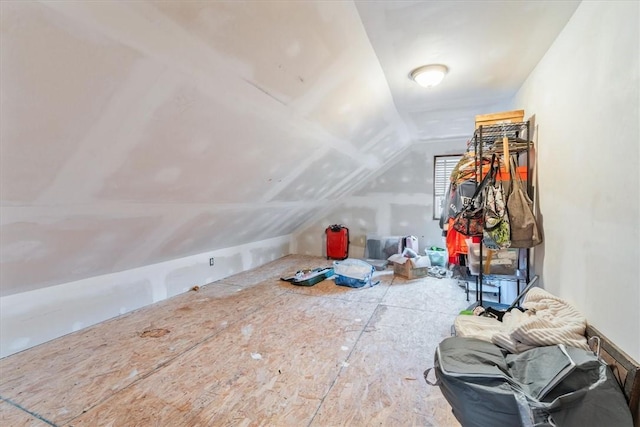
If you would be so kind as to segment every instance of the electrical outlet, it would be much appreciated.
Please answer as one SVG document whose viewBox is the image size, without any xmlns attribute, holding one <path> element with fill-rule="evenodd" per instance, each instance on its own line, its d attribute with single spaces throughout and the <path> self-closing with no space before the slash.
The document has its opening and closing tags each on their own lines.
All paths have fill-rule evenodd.
<svg viewBox="0 0 640 427">
<path fill-rule="evenodd" d="M 214 266 L 214 258 L 210 258 L 209 262 L 210 264 L 210 266 Z"/>
</svg>

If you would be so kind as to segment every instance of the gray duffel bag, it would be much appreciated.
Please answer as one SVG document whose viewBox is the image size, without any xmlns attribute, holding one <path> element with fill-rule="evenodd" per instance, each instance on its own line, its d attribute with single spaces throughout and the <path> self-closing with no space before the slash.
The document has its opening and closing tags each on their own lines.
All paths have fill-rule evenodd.
<svg viewBox="0 0 640 427">
<path fill-rule="evenodd" d="M 519 354 L 510 354 L 492 343 L 472 338 L 450 337 L 442 341 L 436 350 L 434 367 L 424 372 L 425 379 L 429 384 L 438 386 L 452 408 L 453 413 L 463 427 L 510 426 L 536 427 L 541 426 L 573 427 L 632 426 L 632 417 L 623 394 L 610 369 L 590 351 L 559 345 L 535 348 Z M 435 371 L 436 381 L 431 381 L 428 377 L 431 370 Z"/>
</svg>

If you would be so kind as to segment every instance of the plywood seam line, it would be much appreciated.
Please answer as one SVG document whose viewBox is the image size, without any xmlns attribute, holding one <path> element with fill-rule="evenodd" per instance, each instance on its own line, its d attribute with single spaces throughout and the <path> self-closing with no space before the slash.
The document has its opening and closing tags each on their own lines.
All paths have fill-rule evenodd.
<svg viewBox="0 0 640 427">
<path fill-rule="evenodd" d="M 57 425 L 38 414 L 31 411 L 14 402 L 9 399 L 2 396 L 0 396 L 0 401 L 3 401 L 19 410 L 24 412 L 45 423 L 51 426 L 57 427 Z"/>
<path fill-rule="evenodd" d="M 286 293 L 297 296 L 308 298 L 318 298 L 330 300 L 332 301 L 351 302 L 352 300 L 333 295 L 322 295 L 304 294 L 300 294 L 296 292 L 293 290 L 287 290 Z M 364 287 L 359 290 L 355 291 L 360 291 L 364 290 L 369 289 L 368 287 Z"/>
<path fill-rule="evenodd" d="M 392 403 L 378 419 L 430 420 L 440 415 L 433 412 L 447 409 L 436 403 L 418 414 L 413 414 L 413 407 L 425 398 L 437 397 L 410 380 L 417 378 L 412 360 L 419 360 L 425 352 L 414 348 L 429 349 L 436 345 L 439 336 L 450 331 L 442 315 L 434 318 L 434 333 L 424 338 L 420 327 L 433 318 L 428 309 L 447 295 L 452 315 L 465 305 L 464 295 L 454 281 L 430 279 L 409 282 L 380 272 L 381 285 L 359 291 L 336 286 L 330 279 L 310 288 L 291 286 L 272 278 L 305 266 L 329 264 L 323 256 L 291 256 L 267 266 L 235 277 L 236 287 L 209 286 L 100 326 L 94 330 L 68 337 L 3 361 L 9 375 L 1 394 L 61 425 L 143 424 L 152 417 L 165 420 L 164 425 L 179 425 L 198 420 L 208 425 L 225 419 L 232 424 L 270 418 L 273 425 L 307 425 L 341 367 L 345 367 L 314 418 L 312 425 L 335 425 L 341 419 L 357 424 L 375 414 L 375 408 L 361 406 L 357 396 L 397 390 L 410 399 Z M 378 373 L 383 381 L 373 387 L 365 374 L 371 373 L 370 357 L 379 357 L 383 364 L 394 369 Z M 43 364 L 51 354 L 63 354 L 70 346 L 90 357 L 79 365 L 68 358 L 54 358 Z M 2 402 L 0 411 L 24 423 L 27 415 Z M 162 339 L 142 339 L 142 333 L 152 330 L 171 329 Z M 422 309 L 422 312 L 392 308 L 378 302 Z M 195 387 L 176 387 L 175 378 L 186 380 Z M 329 295 L 350 298 L 346 302 L 325 297 Z M 378 355 L 380 347 L 389 346 L 390 352 Z M 310 293 L 324 298 L 310 299 L 301 296 Z M 140 381 L 151 369 L 156 371 Z M 126 411 L 127 406 L 135 407 L 136 411 Z M 166 408 L 160 414 L 154 408 Z M 394 383 L 389 389 L 386 379 Z M 62 396 L 54 390 L 65 390 Z M 351 396 L 345 402 L 343 393 Z M 414 290 L 421 294 L 417 300 Z"/>
<path fill-rule="evenodd" d="M 363 335 L 367 330 L 371 321 L 378 311 L 381 305 L 380 301 L 384 300 L 389 290 L 393 285 L 396 278 L 394 274 L 389 285 L 385 291 L 383 295 L 379 300 L 366 323 L 359 333 L 357 338 L 354 342 L 352 347 L 344 362 L 348 363 L 352 355 L 360 340 Z M 307 427 L 311 426 L 325 400 L 337 382 L 341 374 L 346 367 L 343 364 L 337 372 L 335 377 L 331 383 L 331 384 L 322 398 L 318 406 L 314 412 L 312 417 L 307 425 Z"/>
<path fill-rule="evenodd" d="M 411 307 L 405 307 L 400 305 L 386 304 L 379 304 L 382 306 L 396 308 L 406 310 L 417 311 L 415 312 L 425 311 L 420 309 Z M 436 313 L 450 315 L 450 313 L 443 312 L 436 309 L 432 309 L 431 312 Z"/>
<path fill-rule="evenodd" d="M 228 323 L 221 329 L 211 334 L 207 335 L 201 340 L 194 343 L 181 352 L 159 364 L 145 374 L 138 377 L 134 381 L 119 389 L 110 395 L 102 399 L 97 401 L 92 405 L 83 409 L 81 413 L 65 421 L 65 425 L 73 422 L 73 420 L 81 416 L 85 413 L 115 397 L 119 393 L 130 388 L 145 379 L 153 375 L 162 369 L 168 366 L 178 359 L 193 351 L 198 347 L 214 338 L 222 333 L 226 332 L 232 325 L 235 325 L 243 321 L 250 316 L 268 305 L 281 296 L 287 293 L 287 291 L 283 291 L 282 293 L 272 296 L 268 301 L 263 304 L 258 306 L 253 310 L 247 312 L 244 316 L 239 318 L 235 321 Z"/>
</svg>

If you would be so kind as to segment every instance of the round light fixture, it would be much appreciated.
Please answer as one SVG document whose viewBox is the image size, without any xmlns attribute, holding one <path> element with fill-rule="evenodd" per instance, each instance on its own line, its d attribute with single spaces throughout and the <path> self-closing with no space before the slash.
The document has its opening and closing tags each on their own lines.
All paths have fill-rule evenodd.
<svg viewBox="0 0 640 427">
<path fill-rule="evenodd" d="M 438 85 L 444 78 L 448 71 L 448 69 L 445 65 L 437 64 L 430 64 L 432 65 L 427 65 L 417 68 L 411 72 L 410 77 L 420 85 L 424 87 L 432 87 Z"/>
</svg>

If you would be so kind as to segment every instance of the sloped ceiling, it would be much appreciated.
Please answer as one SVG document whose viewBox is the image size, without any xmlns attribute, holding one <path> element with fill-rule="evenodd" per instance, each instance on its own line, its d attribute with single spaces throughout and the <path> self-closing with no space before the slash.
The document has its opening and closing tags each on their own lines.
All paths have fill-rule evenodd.
<svg viewBox="0 0 640 427">
<path fill-rule="evenodd" d="M 510 98 L 576 8 L 576 3 L 490 2 L 481 7 L 457 2 L 223 2 L 1 2 L 1 228 L 1 292 L 2 296 L 291 233 L 325 207 L 353 191 L 413 142 L 468 133 L 475 113 Z M 450 84 L 428 94 L 405 78 L 412 67 L 437 60 L 451 64 Z M 476 50 L 490 44 L 489 60 L 477 62 Z M 489 75 L 471 74 L 478 68 Z M 492 15 L 506 5 L 505 13 Z"/>
</svg>

